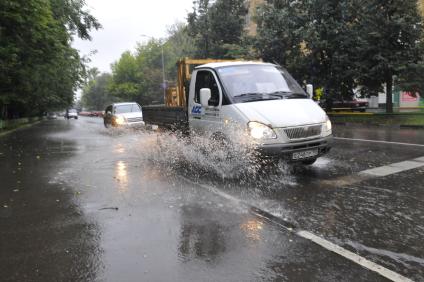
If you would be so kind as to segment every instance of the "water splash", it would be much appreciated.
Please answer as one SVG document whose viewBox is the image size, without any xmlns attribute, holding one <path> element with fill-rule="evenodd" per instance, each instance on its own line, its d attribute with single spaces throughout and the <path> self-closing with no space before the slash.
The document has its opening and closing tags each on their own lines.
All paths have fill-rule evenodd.
<svg viewBox="0 0 424 282">
<path fill-rule="evenodd" d="M 234 181 L 239 184 L 244 184 L 248 186 L 253 183 L 259 183 L 264 184 L 264 181 L 269 184 L 277 182 L 284 185 L 295 185 L 295 178 L 292 174 L 293 170 L 292 166 L 280 160 L 265 158 L 261 157 L 259 153 L 255 148 L 255 144 L 251 143 L 244 133 L 237 132 L 231 138 L 232 143 L 224 139 L 213 139 L 202 136 L 196 135 L 188 137 L 174 132 L 157 132 L 148 134 L 150 136 L 144 138 L 143 150 L 149 154 L 148 158 L 154 165 L 166 170 L 171 170 L 178 174 L 182 173 L 194 180 L 206 177 L 217 180 Z"/>
</svg>

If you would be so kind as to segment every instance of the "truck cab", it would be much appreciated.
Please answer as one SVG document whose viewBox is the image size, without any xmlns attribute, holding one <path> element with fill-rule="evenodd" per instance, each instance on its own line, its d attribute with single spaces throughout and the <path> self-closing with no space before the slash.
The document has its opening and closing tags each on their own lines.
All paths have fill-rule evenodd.
<svg viewBox="0 0 424 282">
<path fill-rule="evenodd" d="M 300 161 L 306 164 L 311 164 L 320 156 L 326 153 L 330 150 L 332 138 L 332 126 L 326 114 L 297 83 L 284 68 L 273 64 L 258 62 L 220 62 L 210 63 L 196 67 L 192 73 L 187 102 L 187 109 L 189 131 L 213 139 L 224 138 L 236 145 L 242 145 L 238 140 L 249 140 L 262 154 L 269 156 L 284 157 L 291 161 Z M 241 139 L 240 132 L 244 135 Z"/>
</svg>

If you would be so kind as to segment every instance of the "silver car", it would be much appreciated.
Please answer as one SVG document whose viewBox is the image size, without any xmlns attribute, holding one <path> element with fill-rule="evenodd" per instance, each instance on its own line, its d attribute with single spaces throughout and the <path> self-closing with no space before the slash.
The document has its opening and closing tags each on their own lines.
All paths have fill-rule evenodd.
<svg viewBox="0 0 424 282">
<path fill-rule="evenodd" d="M 145 125 L 143 118 L 142 110 L 141 106 L 137 103 L 133 102 L 129 102 L 125 103 L 115 103 L 110 105 L 105 109 L 104 120 L 104 126 L 107 128 L 112 126 L 115 127 L 141 127 Z"/>
</svg>

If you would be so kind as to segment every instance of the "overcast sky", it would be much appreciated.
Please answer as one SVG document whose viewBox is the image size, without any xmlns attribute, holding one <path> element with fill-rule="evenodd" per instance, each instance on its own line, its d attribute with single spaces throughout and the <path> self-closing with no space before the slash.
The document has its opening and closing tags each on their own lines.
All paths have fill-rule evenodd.
<svg viewBox="0 0 424 282">
<path fill-rule="evenodd" d="M 139 35 L 144 34 L 158 38 L 165 37 L 167 28 L 178 21 L 185 21 L 187 13 L 192 9 L 192 0 L 86 0 L 87 6 L 91 13 L 99 20 L 103 27 L 101 30 L 92 32 L 92 41 L 82 41 L 78 39 L 73 43 L 74 47 L 80 50 L 82 55 L 88 55 L 92 50 L 97 50 L 96 54 L 91 56 L 90 67 L 96 67 L 103 72 L 110 72 L 110 64 L 119 59 L 120 55 L 127 50 L 133 50 L 137 42 L 146 42 L 148 39 Z"/>
</svg>

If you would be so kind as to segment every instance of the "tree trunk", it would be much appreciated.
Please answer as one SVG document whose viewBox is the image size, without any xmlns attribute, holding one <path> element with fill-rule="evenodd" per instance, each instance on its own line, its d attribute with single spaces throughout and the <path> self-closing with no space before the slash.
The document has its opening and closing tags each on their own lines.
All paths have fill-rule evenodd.
<svg viewBox="0 0 424 282">
<path fill-rule="evenodd" d="M 387 77 L 386 84 L 386 113 L 393 113 L 393 102 L 392 91 L 393 79 L 391 75 Z"/>
</svg>

